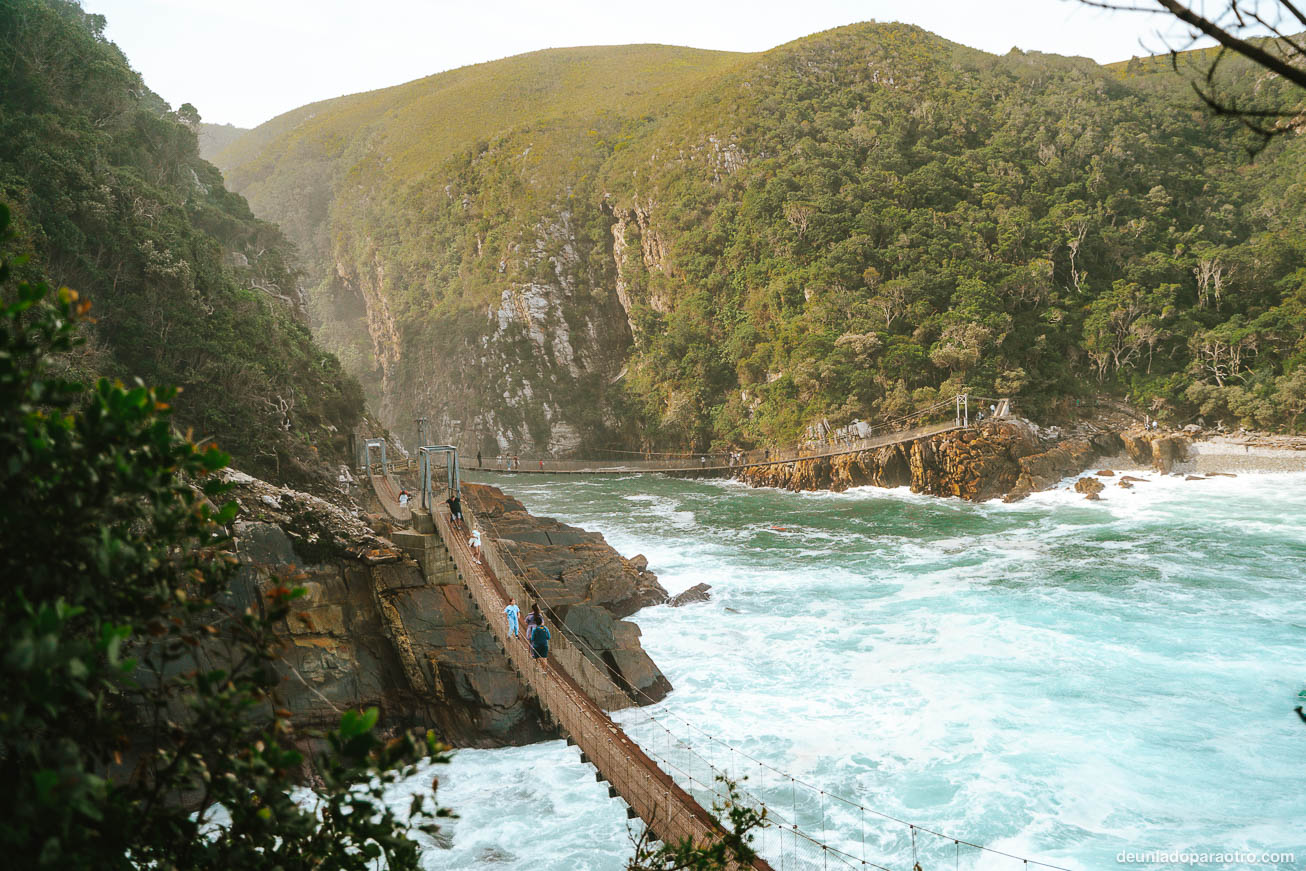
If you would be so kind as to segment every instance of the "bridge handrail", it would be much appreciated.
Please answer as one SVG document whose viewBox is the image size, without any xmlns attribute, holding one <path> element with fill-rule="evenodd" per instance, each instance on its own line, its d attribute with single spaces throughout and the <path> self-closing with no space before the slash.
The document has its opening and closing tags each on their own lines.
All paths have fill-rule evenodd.
<svg viewBox="0 0 1306 871">
<path fill-rule="evenodd" d="M 703 845 L 712 842 L 723 832 L 718 823 L 664 772 L 581 689 L 556 663 L 532 659 L 524 637 L 508 637 L 505 621 L 497 619 L 506 603 L 502 590 L 495 588 L 483 566 L 475 561 L 467 544 L 452 526 L 446 507 L 440 504 L 432 514 L 438 529 L 459 569 L 462 580 L 505 649 L 506 654 L 545 709 L 560 723 L 608 782 L 661 840 L 674 842 L 686 838 Z M 773 871 L 768 863 L 759 859 L 752 864 L 757 871 Z"/>
<path fill-rule="evenodd" d="M 369 470 L 368 477 L 378 501 L 391 519 L 401 523 L 408 523 L 411 518 L 411 509 L 399 504 L 399 494 L 395 488 L 395 483 L 388 473 L 379 475 Z"/>
<path fill-rule="evenodd" d="M 366 464 L 360 464 L 354 467 L 356 472 L 367 474 L 380 474 L 411 471 L 415 471 L 417 467 L 416 461 L 411 458 L 400 460 L 389 460 L 384 464 L 377 462 Z"/>
</svg>

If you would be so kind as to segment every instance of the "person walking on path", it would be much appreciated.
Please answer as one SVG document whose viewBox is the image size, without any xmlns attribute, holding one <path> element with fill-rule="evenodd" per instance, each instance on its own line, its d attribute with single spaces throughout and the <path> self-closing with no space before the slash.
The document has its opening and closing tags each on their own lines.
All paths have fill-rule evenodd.
<svg viewBox="0 0 1306 871">
<path fill-rule="evenodd" d="M 476 455 L 477 467 L 479 470 L 482 466 L 482 455 L 479 449 Z"/>
<path fill-rule="evenodd" d="M 530 642 L 533 633 L 536 627 L 542 625 L 543 620 L 537 603 L 532 605 L 531 611 L 525 619 L 526 629 L 525 633 L 528 642 Z"/>
<path fill-rule="evenodd" d="M 446 501 L 449 507 L 451 520 L 461 527 L 464 521 L 463 515 L 461 509 L 461 503 L 460 494 L 455 490 Z"/>
<path fill-rule="evenodd" d="M 532 658 L 543 660 L 547 660 L 551 635 L 549 629 L 541 623 L 533 629 L 531 636 L 531 646 Z"/>
<path fill-rule="evenodd" d="M 514 598 L 510 598 L 510 601 L 504 612 L 507 616 L 510 637 L 519 637 L 518 615 L 519 617 L 520 609 L 516 603 Z"/>
<path fill-rule="evenodd" d="M 474 529 L 471 534 L 468 544 L 472 549 L 477 563 L 481 564 L 481 535 L 479 529 Z"/>
</svg>

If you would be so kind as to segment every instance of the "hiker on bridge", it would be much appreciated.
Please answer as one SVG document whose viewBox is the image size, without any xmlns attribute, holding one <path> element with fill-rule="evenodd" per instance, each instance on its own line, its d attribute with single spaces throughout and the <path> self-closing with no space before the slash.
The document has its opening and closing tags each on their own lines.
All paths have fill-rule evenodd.
<svg viewBox="0 0 1306 871">
<path fill-rule="evenodd" d="M 542 623 L 534 627 L 531 633 L 531 653 L 533 659 L 547 660 L 551 635 L 550 630 Z"/>
<path fill-rule="evenodd" d="M 410 495 L 406 489 L 402 489 L 399 494 L 398 501 L 401 508 L 407 508 L 410 500 Z"/>
<path fill-rule="evenodd" d="M 463 514 L 461 508 L 461 501 L 459 492 L 455 490 L 451 494 L 446 501 L 449 507 L 451 520 L 460 527 L 464 524 Z"/>
<path fill-rule="evenodd" d="M 473 529 L 468 543 L 472 550 L 477 563 L 481 564 L 481 534 L 479 529 Z"/>
<path fill-rule="evenodd" d="M 527 641 L 530 642 L 535 628 L 543 624 L 542 614 L 540 613 L 538 603 L 534 603 L 531 610 L 525 619 L 526 628 L 525 633 Z"/>
<path fill-rule="evenodd" d="M 516 603 L 514 598 L 510 598 L 509 605 L 503 610 L 507 617 L 510 636 L 515 638 L 519 636 L 518 625 L 518 617 L 520 612 L 520 608 Z"/>
</svg>

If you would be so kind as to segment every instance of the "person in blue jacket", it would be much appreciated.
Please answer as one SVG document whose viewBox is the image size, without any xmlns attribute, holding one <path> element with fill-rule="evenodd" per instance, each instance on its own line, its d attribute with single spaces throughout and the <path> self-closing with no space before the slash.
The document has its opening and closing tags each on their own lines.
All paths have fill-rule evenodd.
<svg viewBox="0 0 1306 871">
<path fill-rule="evenodd" d="M 518 637 L 518 617 L 520 612 L 520 608 L 516 603 L 513 597 L 503 612 L 507 615 L 510 637 Z"/>
<path fill-rule="evenodd" d="M 541 623 L 540 625 L 536 626 L 531 634 L 531 638 L 532 658 L 546 660 L 548 656 L 551 634 L 547 627 Z"/>
</svg>

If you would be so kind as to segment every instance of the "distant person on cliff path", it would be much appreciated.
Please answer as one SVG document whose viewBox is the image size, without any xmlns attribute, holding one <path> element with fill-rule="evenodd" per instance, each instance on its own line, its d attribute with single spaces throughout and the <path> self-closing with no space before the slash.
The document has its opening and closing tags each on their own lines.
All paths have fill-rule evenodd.
<svg viewBox="0 0 1306 871">
<path fill-rule="evenodd" d="M 480 564 L 481 560 L 481 535 L 479 529 L 474 529 L 468 543 L 472 549 L 477 563 Z"/>
<path fill-rule="evenodd" d="M 549 629 L 541 623 L 532 630 L 531 638 L 532 658 L 547 660 L 549 649 L 549 643 L 551 636 Z"/>
<path fill-rule="evenodd" d="M 477 467 L 478 469 L 482 467 L 482 455 L 479 449 L 476 455 Z"/>
<path fill-rule="evenodd" d="M 520 607 L 515 603 L 515 598 L 511 598 L 508 605 L 503 611 L 507 615 L 509 631 L 511 637 L 518 637 L 519 633 L 518 618 L 520 611 Z"/>
</svg>

